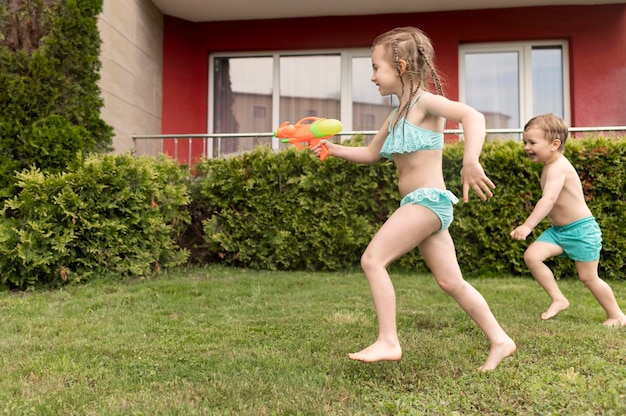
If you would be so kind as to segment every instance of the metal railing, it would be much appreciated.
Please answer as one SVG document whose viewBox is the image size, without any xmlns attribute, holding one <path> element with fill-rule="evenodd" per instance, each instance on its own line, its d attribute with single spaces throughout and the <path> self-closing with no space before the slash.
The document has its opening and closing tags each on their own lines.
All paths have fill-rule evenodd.
<svg viewBox="0 0 626 416">
<path fill-rule="evenodd" d="M 241 138 L 274 138 L 274 133 L 261 132 L 259 133 L 228 133 L 194 134 L 174 134 L 140 135 L 133 134 L 133 145 L 136 154 L 154 154 L 163 153 L 165 140 L 172 140 L 173 158 L 179 160 L 184 156 L 188 162 L 198 155 L 193 146 L 194 141 L 202 140 L 202 155 L 208 157 L 222 157 L 221 147 L 222 139 Z M 570 133 L 581 133 L 626 132 L 626 126 L 606 126 L 604 127 L 573 127 L 569 129 Z M 511 129 L 486 129 L 487 136 L 492 135 L 519 135 L 524 131 L 521 127 Z M 335 135 L 342 137 L 346 136 L 350 137 L 355 135 L 372 136 L 376 134 L 377 130 L 369 130 L 365 131 L 343 131 Z M 443 135 L 463 135 L 463 129 L 445 129 Z M 180 144 L 187 150 L 186 156 L 179 154 Z M 142 152 L 139 147 L 142 142 L 146 143 Z M 237 154 L 228 151 L 228 155 Z M 277 138 L 275 143 L 279 143 Z"/>
</svg>

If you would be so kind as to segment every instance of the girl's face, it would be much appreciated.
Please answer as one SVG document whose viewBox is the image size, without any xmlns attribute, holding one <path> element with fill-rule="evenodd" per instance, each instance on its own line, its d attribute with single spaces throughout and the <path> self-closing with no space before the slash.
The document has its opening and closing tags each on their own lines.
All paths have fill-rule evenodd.
<svg viewBox="0 0 626 416">
<path fill-rule="evenodd" d="M 379 89 L 380 94 L 383 96 L 394 94 L 399 96 L 401 92 L 401 83 L 396 69 L 392 63 L 389 54 L 383 45 L 377 45 L 372 50 L 372 65 L 373 71 L 371 81 L 376 84 Z"/>
<path fill-rule="evenodd" d="M 560 140 L 549 141 L 542 130 L 538 128 L 531 128 L 524 132 L 523 133 L 524 150 L 529 157 L 534 162 L 540 162 L 544 163 L 549 162 L 555 157 L 559 157 L 559 152 Z"/>
</svg>

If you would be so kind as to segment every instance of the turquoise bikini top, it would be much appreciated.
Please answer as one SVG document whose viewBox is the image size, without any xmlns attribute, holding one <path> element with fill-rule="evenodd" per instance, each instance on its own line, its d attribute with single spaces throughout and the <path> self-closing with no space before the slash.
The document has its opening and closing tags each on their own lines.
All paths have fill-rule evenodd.
<svg viewBox="0 0 626 416">
<path fill-rule="evenodd" d="M 420 127 L 413 124 L 403 117 L 399 119 L 393 132 L 392 131 L 392 121 L 389 125 L 389 133 L 380 151 L 381 156 L 388 159 L 393 159 L 393 154 L 398 154 L 411 153 L 420 150 L 439 150 L 443 149 L 444 139 L 443 133 L 434 132 Z M 422 95 L 421 93 L 413 102 L 410 107 L 413 107 Z M 397 108 L 393 110 L 391 118 L 391 122 L 397 111 Z"/>
</svg>

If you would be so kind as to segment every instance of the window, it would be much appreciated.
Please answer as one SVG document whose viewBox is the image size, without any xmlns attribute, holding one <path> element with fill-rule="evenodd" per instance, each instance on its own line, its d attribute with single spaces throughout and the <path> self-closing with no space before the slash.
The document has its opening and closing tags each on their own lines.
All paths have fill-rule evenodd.
<svg viewBox="0 0 626 416">
<path fill-rule="evenodd" d="M 266 118 L 267 116 L 267 108 L 264 106 L 255 105 L 254 108 L 254 117 L 257 118 Z"/>
<path fill-rule="evenodd" d="M 490 44 L 469 44 L 461 46 L 459 53 L 459 91 L 460 99 L 483 113 L 486 117 L 488 129 L 521 129 L 528 120 L 534 116 L 546 113 L 553 113 L 563 118 L 569 123 L 569 104 L 567 43 L 562 41 L 547 42 Z M 519 134 L 505 134 L 506 137 L 519 138 Z"/>
<path fill-rule="evenodd" d="M 368 48 L 350 51 L 296 52 L 271 53 L 254 55 L 215 55 L 209 58 L 211 72 L 209 106 L 209 133 L 241 133 L 244 137 L 227 137 L 215 140 L 209 148 L 213 155 L 235 153 L 251 149 L 260 144 L 270 144 L 277 150 L 281 145 L 278 140 L 265 136 L 249 137 L 256 133 L 270 133 L 284 121 L 296 122 L 302 118 L 310 116 L 341 119 L 343 126 L 343 132 L 377 130 L 390 112 L 393 104 L 389 97 L 381 97 L 377 88 L 371 81 L 371 52 Z"/>
<path fill-rule="evenodd" d="M 214 100 L 210 106 L 211 114 L 209 115 L 210 125 L 209 131 L 215 133 L 238 133 L 267 132 L 271 131 L 272 119 L 266 115 L 266 109 L 272 109 L 271 105 L 273 74 L 272 70 L 273 64 L 271 57 L 252 57 L 221 57 L 214 60 L 212 67 L 213 89 L 215 93 L 210 97 Z M 271 143 L 271 138 L 259 137 L 243 137 L 237 138 L 230 137 L 216 140 L 208 146 L 209 154 L 215 155 L 235 153 L 251 149 L 260 144 Z"/>
</svg>

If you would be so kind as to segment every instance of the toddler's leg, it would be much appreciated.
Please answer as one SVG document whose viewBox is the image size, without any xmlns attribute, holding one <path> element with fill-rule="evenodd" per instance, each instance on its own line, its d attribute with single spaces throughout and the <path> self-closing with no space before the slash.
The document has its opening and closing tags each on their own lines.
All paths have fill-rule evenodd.
<svg viewBox="0 0 626 416">
<path fill-rule="evenodd" d="M 607 319 L 603 324 L 609 326 L 626 327 L 626 316 L 619 307 L 613 292 L 609 285 L 598 276 L 598 267 L 599 261 L 585 262 L 578 262 L 577 260 L 576 265 L 578 272 L 579 278 L 583 283 L 591 292 L 605 311 L 607 315 Z"/>
<path fill-rule="evenodd" d="M 540 316 L 544 320 L 548 320 L 569 307 L 569 302 L 559 289 L 553 274 L 549 267 L 543 263 L 547 259 L 562 254 L 563 250 L 560 246 L 543 242 L 537 241 L 530 245 L 524 254 L 524 260 L 531 273 L 535 279 L 543 288 L 551 298 L 551 304 L 545 312 Z"/>
<path fill-rule="evenodd" d="M 455 299 L 462 308 L 483 331 L 491 344 L 490 351 L 486 360 L 479 370 L 486 371 L 495 369 L 501 361 L 515 352 L 516 346 L 514 342 L 501 327 L 492 313 L 483 296 L 472 286 L 463 279 L 457 260 L 453 242 L 447 230 L 430 236 L 419 247 L 439 286 L 448 294 Z"/>
</svg>

